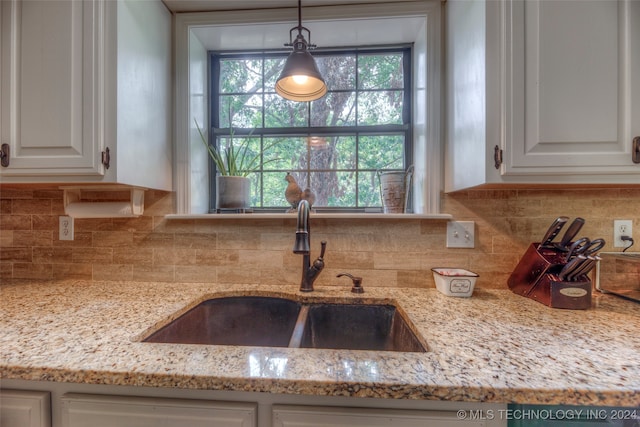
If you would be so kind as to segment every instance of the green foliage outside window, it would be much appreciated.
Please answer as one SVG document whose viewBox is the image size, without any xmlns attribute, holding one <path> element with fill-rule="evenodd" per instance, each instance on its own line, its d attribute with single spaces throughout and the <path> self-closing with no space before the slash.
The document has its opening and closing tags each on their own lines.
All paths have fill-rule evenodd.
<svg viewBox="0 0 640 427">
<path fill-rule="evenodd" d="M 320 70 L 326 80 L 329 91 L 325 97 L 313 102 L 292 102 L 279 97 L 273 89 L 287 55 L 212 53 L 212 132 L 218 144 L 226 145 L 232 135 L 234 144 L 245 144 L 248 150 L 261 156 L 260 169 L 247 175 L 252 179 L 252 206 L 259 208 L 288 207 L 284 194 L 286 173 L 290 171 L 302 188 L 308 187 L 317 195 L 314 207 L 361 208 L 381 206 L 377 170 L 405 170 L 410 160 L 410 81 L 409 48 L 342 52 L 313 52 Z"/>
</svg>

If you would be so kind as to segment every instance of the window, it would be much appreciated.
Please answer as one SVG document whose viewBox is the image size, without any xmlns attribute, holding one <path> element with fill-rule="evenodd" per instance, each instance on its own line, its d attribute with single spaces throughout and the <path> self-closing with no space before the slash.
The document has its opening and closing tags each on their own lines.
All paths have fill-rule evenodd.
<svg viewBox="0 0 640 427">
<path fill-rule="evenodd" d="M 309 188 L 315 193 L 314 207 L 321 208 L 362 210 L 381 207 L 378 171 L 405 170 L 412 162 L 411 46 L 398 46 L 350 50 L 312 51 L 329 89 L 326 96 L 316 101 L 302 103 L 285 100 L 275 93 L 274 86 L 289 52 L 273 53 L 211 52 L 210 57 L 210 133 L 218 145 L 247 145 L 251 153 L 261 156 L 256 171 L 249 174 L 251 179 L 252 206 L 257 209 L 284 208 L 289 206 L 284 195 L 287 173 L 291 173 L 302 189 Z M 211 201 L 215 204 L 215 180 L 211 178 Z M 212 178 L 216 167 L 211 163 Z"/>
<path fill-rule="evenodd" d="M 322 48 L 330 46 L 345 50 L 355 46 L 411 46 L 411 83 L 405 79 L 405 86 L 410 87 L 411 105 L 411 153 L 405 153 L 405 163 L 414 165 L 413 181 L 410 194 L 413 212 L 425 216 L 440 215 L 440 192 L 443 186 L 442 159 L 443 136 L 441 130 L 442 113 L 441 92 L 445 89 L 441 80 L 442 34 L 442 2 L 435 0 L 416 2 L 372 2 L 366 6 L 346 4 L 305 8 L 303 23 L 313 31 L 313 42 Z M 175 168 L 176 215 L 201 215 L 210 212 L 212 196 L 210 190 L 211 173 L 205 149 L 195 122 L 207 127 L 209 136 L 213 136 L 212 110 L 213 94 L 210 75 L 211 57 L 210 52 L 276 52 L 288 39 L 288 32 L 295 23 L 297 9 L 291 7 L 288 11 L 289 21 L 283 22 L 283 9 L 220 10 L 213 13 L 184 13 L 175 15 L 176 68 L 175 107 L 175 135 L 176 139 Z M 326 52 L 316 50 L 312 54 L 317 58 Z M 246 2 L 232 2 L 239 7 Z"/>
</svg>

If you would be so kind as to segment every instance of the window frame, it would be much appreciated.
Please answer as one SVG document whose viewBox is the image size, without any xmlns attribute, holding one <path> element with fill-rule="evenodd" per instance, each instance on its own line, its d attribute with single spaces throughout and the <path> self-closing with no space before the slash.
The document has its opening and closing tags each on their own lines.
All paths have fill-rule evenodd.
<svg viewBox="0 0 640 427">
<path fill-rule="evenodd" d="M 314 57 L 337 55 L 351 55 L 355 56 L 375 54 L 396 53 L 402 55 L 403 69 L 403 99 L 402 124 L 380 125 L 329 126 L 311 126 L 311 102 L 305 102 L 307 113 L 307 126 L 270 128 L 262 127 L 253 131 L 252 136 L 267 137 L 271 135 L 296 137 L 303 135 L 310 136 L 355 135 L 357 148 L 361 136 L 391 133 L 404 135 L 404 148 L 403 169 L 385 169 L 385 171 L 404 171 L 413 164 L 413 109 L 412 66 L 413 44 L 405 43 L 403 44 L 349 47 L 332 47 L 314 50 L 312 53 Z M 220 128 L 220 97 L 227 94 L 222 94 L 219 87 L 220 59 L 231 59 L 272 58 L 277 55 L 286 58 L 291 50 L 248 50 L 244 51 L 208 51 L 208 79 L 209 105 L 208 115 L 210 125 L 208 131 L 210 145 L 220 137 L 231 136 L 232 128 Z M 358 186 L 356 180 L 355 191 L 356 206 L 316 206 L 315 210 L 329 212 L 382 212 L 382 206 L 358 206 Z M 209 189 L 209 213 L 218 212 L 215 204 L 217 188 L 216 181 L 217 167 L 210 157 L 208 161 L 210 174 Z M 284 206 L 271 206 L 249 207 L 254 212 L 271 212 L 288 209 Z M 370 91 L 358 88 L 357 78 L 354 89 L 336 90 L 331 92 L 347 91 L 356 93 L 355 109 L 357 118 L 357 94 Z M 329 169 L 325 171 L 352 172 L 358 174 L 370 170 L 358 168 L 357 161 L 354 169 Z M 234 134 L 247 135 L 247 129 L 233 129 Z M 313 172 L 323 172 L 324 170 L 313 170 L 308 167 L 305 174 L 309 175 Z M 267 172 L 282 172 L 284 176 L 288 170 L 282 169 L 274 169 Z M 413 205 L 410 199 L 407 208 L 410 213 Z M 262 201 L 264 193 L 264 188 L 259 190 Z M 264 172 L 261 161 L 260 173 Z M 267 93 L 275 93 L 275 89 Z M 265 105 L 262 108 L 264 114 Z M 356 58 L 356 68 L 358 63 Z"/>
<path fill-rule="evenodd" d="M 316 25 L 330 30 L 324 32 L 336 40 L 357 42 L 355 30 L 368 24 L 372 37 L 383 37 L 386 42 L 403 40 L 414 42 L 414 153 L 414 214 L 402 217 L 438 218 L 448 217 L 446 213 L 441 213 L 441 194 L 443 186 L 443 139 L 445 131 L 442 121 L 445 113 L 443 102 L 444 86 L 444 71 L 443 4 L 438 0 L 416 2 L 374 1 L 365 8 L 358 5 L 335 5 L 304 8 L 304 23 L 319 35 Z M 269 40 L 269 29 L 277 29 L 277 34 L 272 31 L 271 35 L 279 39 L 282 27 L 286 26 L 285 32 L 296 23 L 297 7 L 278 9 L 240 10 L 184 13 L 174 16 L 175 62 L 174 179 L 176 218 L 204 218 L 217 216 L 208 214 L 208 171 L 206 159 L 200 154 L 205 150 L 194 123 L 195 118 L 208 127 L 201 107 L 207 95 L 202 88 L 206 82 L 206 50 L 225 48 L 227 41 L 242 42 L 246 39 L 242 34 Z M 398 22 L 402 29 L 395 34 L 405 34 L 410 37 L 390 37 L 389 31 L 379 32 L 381 20 L 391 23 Z M 361 214 L 357 218 L 396 218 L 392 215 Z M 419 28 L 414 26 L 411 33 L 406 32 L 405 22 L 410 24 L 421 23 Z M 254 30 L 268 28 L 261 34 L 254 34 Z M 242 0 L 236 6 L 242 8 Z"/>
</svg>

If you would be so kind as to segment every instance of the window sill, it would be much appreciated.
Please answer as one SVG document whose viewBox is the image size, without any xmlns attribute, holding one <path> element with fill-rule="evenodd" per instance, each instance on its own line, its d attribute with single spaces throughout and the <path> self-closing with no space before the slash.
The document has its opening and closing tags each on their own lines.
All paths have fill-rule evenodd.
<svg viewBox="0 0 640 427">
<path fill-rule="evenodd" d="M 452 219 L 452 214 L 395 214 L 373 213 L 312 213 L 310 217 L 320 219 L 358 219 L 409 220 L 424 219 L 445 220 Z M 263 219 L 296 219 L 296 212 L 289 213 L 250 213 L 198 214 L 169 214 L 164 217 L 169 220 L 176 219 L 201 219 L 224 220 L 240 220 Z"/>
</svg>

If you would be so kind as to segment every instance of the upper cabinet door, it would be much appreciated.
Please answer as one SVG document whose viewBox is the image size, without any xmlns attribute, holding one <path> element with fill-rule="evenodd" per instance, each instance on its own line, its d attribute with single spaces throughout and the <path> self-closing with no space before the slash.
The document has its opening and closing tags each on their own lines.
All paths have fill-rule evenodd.
<svg viewBox="0 0 640 427">
<path fill-rule="evenodd" d="M 503 175 L 555 175 L 640 174 L 640 165 L 632 162 L 632 142 L 634 137 L 640 135 L 640 24 L 640 2 L 633 0 L 620 1 L 612 0 L 574 1 L 515 0 L 506 3 L 503 12 L 505 27 L 505 67 L 504 72 L 505 94 L 503 110 L 505 137 Z"/>
<path fill-rule="evenodd" d="M 70 1 L 2 0 L 1 5 L 2 32 L 1 69 L 1 143 L 10 145 L 10 165 L 0 169 L 1 175 L 100 175 L 104 173 L 100 154 L 102 145 L 99 112 L 100 80 L 103 67 L 98 35 L 102 13 L 99 3 L 92 0 Z"/>
</svg>

